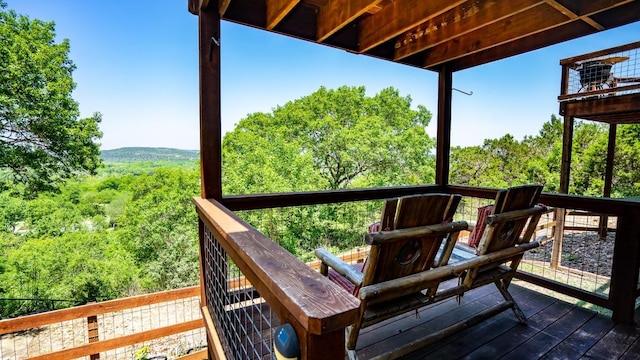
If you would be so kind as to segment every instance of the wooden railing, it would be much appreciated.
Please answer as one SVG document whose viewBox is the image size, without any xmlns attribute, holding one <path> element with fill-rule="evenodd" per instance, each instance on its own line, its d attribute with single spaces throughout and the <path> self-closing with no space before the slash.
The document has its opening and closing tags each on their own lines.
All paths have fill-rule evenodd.
<svg viewBox="0 0 640 360">
<path fill-rule="evenodd" d="M 478 188 L 452 185 L 445 188 L 433 186 L 387 188 L 371 190 L 354 190 L 266 195 L 232 196 L 224 198 L 221 203 L 211 200 L 197 198 L 195 201 L 203 228 L 211 232 L 215 239 L 250 282 L 279 319 L 281 323 L 290 322 L 301 340 L 301 359 L 336 358 L 343 356 L 344 340 L 341 332 L 353 319 L 358 302 L 352 297 L 345 296 L 329 281 L 321 277 L 313 270 L 234 214 L 232 210 L 260 209 L 380 199 L 412 194 L 434 192 L 449 192 L 477 198 L 495 199 L 496 189 Z M 549 206 L 560 209 L 571 209 L 610 215 L 617 219 L 609 296 L 600 296 L 536 275 L 520 273 L 518 277 L 525 281 L 599 305 L 612 310 L 613 320 L 632 323 L 638 291 L 638 274 L 640 264 L 640 204 L 622 200 L 584 197 L 544 193 L 539 200 Z M 216 326 L 211 322 L 207 324 L 209 335 L 216 334 Z M 203 293 L 211 280 L 203 277 Z M 327 349 L 333 349 L 332 353 L 325 356 Z M 205 244 L 201 235 L 201 250 Z"/>
<path fill-rule="evenodd" d="M 562 68 L 561 92 L 557 99 L 562 102 L 584 98 L 592 98 L 617 96 L 640 92 L 640 65 L 637 61 L 640 57 L 640 42 L 628 44 L 560 60 Z"/>
<path fill-rule="evenodd" d="M 228 258 L 235 264 L 281 323 L 290 323 L 295 330 L 300 344 L 301 359 L 334 359 L 343 357 L 344 341 L 344 328 L 355 321 L 357 315 L 358 303 L 355 299 L 252 227 L 216 201 L 196 198 L 195 201 L 201 222 L 201 253 L 210 254 L 207 249 L 214 248 L 221 253 L 213 256 Z M 212 267 L 212 259 L 206 258 L 201 261 L 204 290 L 202 301 L 205 321 L 211 343 L 218 343 L 221 348 L 211 350 L 220 358 L 227 358 L 225 350 L 234 347 L 227 338 L 236 335 L 222 333 L 219 325 L 225 319 L 216 318 L 216 307 L 223 307 L 222 311 L 228 312 L 236 308 L 229 309 L 222 304 L 207 304 L 216 297 L 207 296 L 206 292 L 217 283 L 226 283 L 226 274 L 215 273 L 206 269 Z M 223 258 L 221 261 L 216 260 L 217 267 L 224 268 L 230 265 Z M 220 267 L 220 262 L 226 265 Z M 245 294 L 242 299 L 248 298 Z"/>
<path fill-rule="evenodd" d="M 182 359 L 200 359 L 206 355 L 206 350 L 201 349 L 205 343 L 204 334 L 200 333 L 200 339 L 193 339 L 193 332 L 202 331 L 204 324 L 199 311 L 200 286 L 185 288 L 90 304 L 0 321 L 0 358 L 15 359 L 67 359 L 89 356 L 93 359 L 99 359 L 102 352 L 103 359 L 132 358 L 134 353 L 150 341 L 160 339 L 166 343 L 168 338 L 191 332 L 189 344 L 181 344 L 184 351 Z M 118 323 L 132 331 L 118 331 L 114 329 Z M 181 339 L 173 339 L 180 343 Z M 118 351 L 126 348 L 130 350 Z"/>
</svg>

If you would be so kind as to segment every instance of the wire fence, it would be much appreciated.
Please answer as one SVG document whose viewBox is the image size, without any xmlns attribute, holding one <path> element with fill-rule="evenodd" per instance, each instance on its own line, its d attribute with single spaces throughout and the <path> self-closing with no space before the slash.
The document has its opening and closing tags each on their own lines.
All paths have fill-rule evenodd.
<svg viewBox="0 0 640 360">
<path fill-rule="evenodd" d="M 0 360 L 16 360 L 32 358 L 47 358 L 54 355 L 59 358 L 100 359 L 131 359 L 142 358 L 173 359 L 203 349 L 206 345 L 206 335 L 199 306 L 199 288 L 186 288 L 177 290 L 134 297 L 87 305 L 0 321 Z M 95 352 L 89 349 L 84 354 L 82 349 L 93 344 Z"/>
<path fill-rule="evenodd" d="M 640 51 L 638 47 L 623 46 L 606 51 L 599 52 L 594 55 L 588 54 L 576 58 L 580 60 L 568 59 L 562 62 L 569 69 L 566 87 L 568 92 L 560 100 L 576 99 L 588 97 L 602 97 L 623 95 L 640 92 L 640 55 Z"/>
<path fill-rule="evenodd" d="M 556 231 L 560 231 L 556 219 L 556 209 L 551 209 L 540 218 L 535 239 L 541 242 L 541 246 L 526 253 L 518 270 L 545 278 L 564 285 L 599 295 L 608 298 L 617 218 L 603 214 L 598 214 L 567 210 L 563 226 L 562 236 L 556 237 Z M 368 248 L 364 241 L 364 236 L 368 230 L 369 225 L 379 220 L 383 200 L 374 200 L 346 203 L 289 207 L 260 210 L 241 211 L 237 214 L 276 242 L 288 249 L 302 260 L 315 266 L 313 251 L 319 247 L 326 247 L 333 253 L 353 263 L 365 261 Z M 493 203 L 492 199 L 465 197 L 461 201 L 453 221 L 463 220 L 475 225 L 479 208 Z M 466 245 L 469 232 L 463 232 L 457 241 Z"/>
</svg>

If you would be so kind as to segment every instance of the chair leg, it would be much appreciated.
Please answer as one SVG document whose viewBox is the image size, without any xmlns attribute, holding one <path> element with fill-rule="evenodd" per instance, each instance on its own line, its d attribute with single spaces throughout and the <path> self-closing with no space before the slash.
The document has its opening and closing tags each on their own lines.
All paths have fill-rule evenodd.
<svg viewBox="0 0 640 360">
<path fill-rule="evenodd" d="M 526 324 L 527 320 L 526 316 L 520 308 L 513 297 L 508 291 L 507 286 L 508 286 L 503 279 L 499 279 L 494 282 L 503 297 L 506 301 L 512 304 L 511 308 L 518 319 L 521 323 Z"/>
<path fill-rule="evenodd" d="M 352 350 L 355 352 L 356 345 L 359 333 L 361 327 L 357 324 L 355 324 L 348 327 L 347 326 L 346 333 L 346 346 L 347 350 L 351 351 Z"/>
</svg>

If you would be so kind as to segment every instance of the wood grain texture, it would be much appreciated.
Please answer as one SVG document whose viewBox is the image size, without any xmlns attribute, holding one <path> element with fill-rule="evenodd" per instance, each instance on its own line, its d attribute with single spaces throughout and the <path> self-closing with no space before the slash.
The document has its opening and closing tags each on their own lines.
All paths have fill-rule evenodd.
<svg viewBox="0 0 640 360">
<path fill-rule="evenodd" d="M 332 0 L 323 6 L 319 7 L 317 19 L 317 42 L 323 41 L 363 14 L 378 6 L 382 0 Z"/>
<path fill-rule="evenodd" d="M 382 10 L 371 16 L 363 19 L 360 23 L 359 40 L 359 52 L 363 53 L 418 26 L 423 23 L 426 19 L 435 17 L 464 3 L 468 0 L 458 0 L 454 1 L 446 0 L 425 1 L 421 0 L 406 0 L 404 1 L 394 1 L 387 5 Z"/>
<path fill-rule="evenodd" d="M 270 30 L 274 29 L 282 20 L 299 2 L 299 0 L 266 0 L 267 16 L 267 23 L 266 28 Z"/>
<path fill-rule="evenodd" d="M 531 35 L 558 26 L 570 20 L 565 16 L 546 4 L 542 4 L 504 19 L 484 26 L 468 33 L 454 41 L 450 41 L 427 49 L 424 53 L 424 61 L 423 65 L 426 69 L 460 57 L 467 56 L 486 49 L 508 43 L 528 35 Z"/>
<path fill-rule="evenodd" d="M 227 253 L 239 267 L 241 271 L 265 300 L 279 316 L 283 322 L 292 317 L 308 332 L 314 334 L 329 333 L 343 328 L 354 321 L 359 303 L 350 295 L 299 260 L 268 238 L 247 224 L 215 201 L 198 198 L 194 199 L 201 218 L 210 228 Z"/>
<path fill-rule="evenodd" d="M 481 1 L 466 2 L 463 6 L 459 6 L 420 24 L 396 40 L 394 60 L 399 60 L 464 35 L 481 28 L 541 4 L 543 0 L 517 0 L 506 2 L 491 0 L 479 0 Z"/>
</svg>

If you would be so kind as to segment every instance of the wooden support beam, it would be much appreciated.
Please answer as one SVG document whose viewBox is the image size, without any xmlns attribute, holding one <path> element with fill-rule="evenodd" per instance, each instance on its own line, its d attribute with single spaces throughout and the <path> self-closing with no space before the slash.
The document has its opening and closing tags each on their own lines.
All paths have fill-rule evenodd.
<svg viewBox="0 0 640 360">
<path fill-rule="evenodd" d="M 579 19 L 571 18 L 545 2 L 532 9 L 519 13 L 497 22 L 465 34 L 461 41 L 455 42 L 449 42 L 433 47 L 427 45 L 418 50 L 425 50 L 424 68 L 433 68 L 443 62 L 481 52 L 485 50 L 515 42 L 527 38 L 535 38 L 537 33 L 543 37 L 545 31 L 560 28 L 564 25 L 572 23 L 571 29 L 579 29 L 574 25 L 579 20 L 583 20 L 602 12 L 626 4 L 626 2 L 613 4 L 609 1 L 594 1 L 595 5 L 590 3 L 579 15 Z M 597 31 L 592 24 L 588 26 L 593 32 Z M 535 40 L 544 43 L 544 39 Z M 569 38 L 576 37 L 572 34 Z M 582 35 L 589 34 L 583 32 Z"/>
<path fill-rule="evenodd" d="M 232 0 L 219 0 L 219 5 L 218 10 L 221 17 L 224 16 L 225 13 L 231 1 Z"/>
<path fill-rule="evenodd" d="M 427 49 L 424 55 L 424 61 L 423 66 L 426 68 L 438 65 L 453 58 L 457 58 L 478 52 L 482 50 L 504 44 L 557 26 L 570 20 L 564 15 L 553 8 L 545 4 L 541 4 L 534 8 L 521 12 L 502 20 L 483 27 L 468 33 L 457 42 L 449 42 Z"/>
<path fill-rule="evenodd" d="M 498 2 L 494 0 L 480 0 L 471 5 L 467 5 L 450 8 L 442 14 L 437 14 L 426 22 L 422 22 L 411 31 L 397 39 L 394 60 L 399 60 L 424 50 L 441 44 L 445 42 L 478 29 L 483 26 L 502 20 L 517 13 L 530 9 L 543 3 L 543 0 L 515 0 L 507 2 Z M 457 1 L 454 5 L 460 5 Z M 430 3 L 422 1 L 426 4 Z"/>
<path fill-rule="evenodd" d="M 563 139 L 562 154 L 561 166 L 560 179 L 560 184 L 559 193 L 568 194 L 569 186 L 571 157 L 572 153 L 573 132 L 574 124 L 574 117 L 565 117 L 564 120 Z"/>
<path fill-rule="evenodd" d="M 299 0 L 266 0 L 266 17 L 267 15 L 266 28 L 268 30 L 273 30 L 282 20 L 299 2 Z"/>
<path fill-rule="evenodd" d="M 423 1 L 425 0 L 406 0 L 404 1 L 395 1 L 390 3 L 377 13 L 362 20 L 359 25 L 359 53 L 365 52 L 424 23 L 425 18 L 435 17 L 452 9 L 466 2 L 466 0 L 459 0 L 455 1 L 445 0 Z"/>
<path fill-rule="evenodd" d="M 630 324 L 634 322 L 635 307 L 638 284 L 638 273 L 640 266 L 640 224 L 637 219 L 640 219 L 640 209 L 636 208 L 628 208 L 623 215 L 618 216 L 618 221 L 615 242 L 611 278 L 611 284 L 609 296 L 613 303 L 613 307 L 612 320 Z"/>
<path fill-rule="evenodd" d="M 325 5 L 320 7 L 318 11 L 317 26 L 317 41 L 322 42 L 339 30 L 350 23 L 357 18 L 367 12 L 377 7 L 381 0 L 332 0 Z"/>
<path fill-rule="evenodd" d="M 604 197 L 610 197 L 611 193 L 612 182 L 614 162 L 616 142 L 617 126 L 616 124 L 610 124 L 609 131 L 608 143 L 606 164 L 605 175 L 604 194 L 603 192 Z"/>
<path fill-rule="evenodd" d="M 439 74 L 438 87 L 438 104 L 437 127 L 436 172 L 435 176 L 436 184 L 442 187 L 447 186 L 449 181 L 451 130 L 452 98 L 452 72 L 449 66 L 441 66 Z"/>
<path fill-rule="evenodd" d="M 222 195 L 221 120 L 221 107 L 220 56 L 221 52 L 220 45 L 220 15 L 217 10 L 217 6 L 212 6 L 206 9 L 201 9 L 199 15 L 199 72 L 200 94 L 200 138 L 201 180 L 201 196 L 205 198 L 221 199 Z"/>
</svg>

